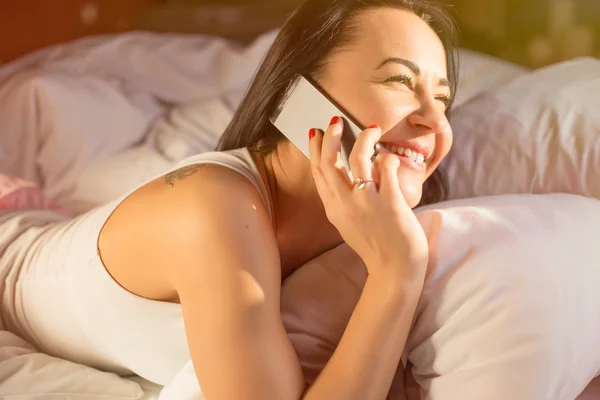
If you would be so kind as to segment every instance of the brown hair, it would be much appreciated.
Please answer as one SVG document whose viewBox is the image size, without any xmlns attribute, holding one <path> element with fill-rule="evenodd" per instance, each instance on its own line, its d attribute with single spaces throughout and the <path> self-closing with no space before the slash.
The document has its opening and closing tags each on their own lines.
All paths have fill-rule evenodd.
<svg viewBox="0 0 600 400">
<path fill-rule="evenodd" d="M 269 118 L 281 101 L 286 92 L 298 75 L 302 75 L 315 77 L 323 70 L 323 62 L 331 52 L 350 43 L 353 39 L 349 25 L 353 17 L 366 10 L 382 7 L 400 8 L 412 12 L 430 25 L 438 35 L 445 47 L 447 62 L 447 73 L 451 86 L 453 97 L 457 87 L 457 62 L 454 51 L 457 31 L 453 20 L 440 5 L 424 0 L 308 0 L 293 13 L 282 28 L 265 58 L 235 115 L 220 140 L 218 149 L 223 151 L 245 147 L 252 151 L 266 154 L 274 150 L 278 143 L 285 138 L 278 130 L 271 125 Z M 438 168 L 424 184 L 422 200 L 419 205 L 431 204 L 445 199 L 447 192 L 447 182 L 442 172 Z"/>
</svg>

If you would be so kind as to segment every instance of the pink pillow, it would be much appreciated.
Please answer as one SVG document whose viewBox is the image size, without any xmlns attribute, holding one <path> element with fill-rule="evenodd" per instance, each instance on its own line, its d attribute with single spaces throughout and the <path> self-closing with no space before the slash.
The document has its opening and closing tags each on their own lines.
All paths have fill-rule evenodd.
<svg viewBox="0 0 600 400">
<path fill-rule="evenodd" d="M 32 183 L 18 178 L 0 174 L 0 210 L 45 209 L 51 209 L 66 215 L 65 211 L 46 197 L 41 190 Z"/>
<path fill-rule="evenodd" d="M 540 69 L 515 79 L 501 87 L 486 91 L 455 109 L 452 118 L 454 141 L 452 149 L 442 164 L 449 178 L 450 199 L 454 199 L 507 194 L 548 193 L 561 192 L 600 198 L 600 87 L 600 60 L 584 58 L 561 63 Z"/>
<path fill-rule="evenodd" d="M 406 349 L 423 400 L 456 400 L 475 399 L 498 400 L 574 400 L 600 371 L 600 352 L 597 347 L 600 334 L 600 269 L 598 265 L 600 249 L 596 242 L 600 236 L 600 201 L 578 196 L 555 194 L 487 197 L 443 203 L 419 210 L 417 214 L 426 232 L 430 246 L 430 260 L 428 275 Z M 282 317 L 308 380 L 313 381 L 329 359 L 344 331 L 347 322 L 360 295 L 366 276 L 363 264 L 351 249 L 343 245 L 308 263 L 285 281 L 281 300 Z"/>
</svg>

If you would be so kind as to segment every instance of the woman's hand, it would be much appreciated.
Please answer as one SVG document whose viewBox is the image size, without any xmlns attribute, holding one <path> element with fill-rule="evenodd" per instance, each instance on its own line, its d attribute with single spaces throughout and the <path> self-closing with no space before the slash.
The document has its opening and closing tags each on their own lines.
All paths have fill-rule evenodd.
<svg viewBox="0 0 600 400">
<path fill-rule="evenodd" d="M 328 219 L 338 230 L 345 241 L 364 261 L 370 275 L 382 273 L 386 275 L 399 272 L 402 277 L 415 282 L 423 282 L 428 258 L 428 243 L 424 232 L 412 210 L 408 205 L 399 186 L 398 175 L 400 161 L 395 154 L 379 154 L 374 162 L 371 161 L 374 147 L 382 135 L 381 129 L 374 125 L 363 131 L 358 137 L 349 158 L 351 173 L 356 182 L 352 182 L 341 158 L 341 139 L 343 128 L 343 119 L 334 116 L 327 131 L 323 134 L 317 130 L 310 130 L 310 153 L 312 172 L 318 192 L 323 202 Z M 363 185 L 356 184 L 358 177 L 364 181 Z"/>
</svg>

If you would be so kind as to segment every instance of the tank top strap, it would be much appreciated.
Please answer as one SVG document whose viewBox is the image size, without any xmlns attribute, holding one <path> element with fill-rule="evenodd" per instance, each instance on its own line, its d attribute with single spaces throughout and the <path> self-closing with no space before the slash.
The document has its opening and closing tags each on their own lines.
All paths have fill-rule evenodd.
<svg viewBox="0 0 600 400">
<path fill-rule="evenodd" d="M 178 162 L 175 166 L 165 173 L 173 172 L 184 167 L 197 164 L 213 164 L 222 166 L 231 169 L 243 176 L 255 185 L 260 194 L 267 209 L 269 217 L 273 223 L 274 220 L 273 209 L 267 188 L 249 150 L 245 148 L 220 152 L 208 152 L 192 156 Z"/>
</svg>

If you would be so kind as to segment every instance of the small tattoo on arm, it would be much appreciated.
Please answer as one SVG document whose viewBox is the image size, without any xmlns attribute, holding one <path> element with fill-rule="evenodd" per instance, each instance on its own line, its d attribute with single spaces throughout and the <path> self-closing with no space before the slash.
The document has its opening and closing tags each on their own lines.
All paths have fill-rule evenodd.
<svg viewBox="0 0 600 400">
<path fill-rule="evenodd" d="M 172 172 L 165 175 L 165 182 L 173 188 L 176 180 L 182 180 L 196 173 L 196 172 L 205 165 L 197 164 L 187 166 Z"/>
</svg>

